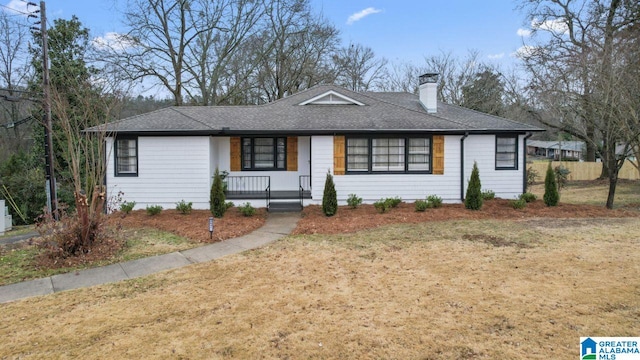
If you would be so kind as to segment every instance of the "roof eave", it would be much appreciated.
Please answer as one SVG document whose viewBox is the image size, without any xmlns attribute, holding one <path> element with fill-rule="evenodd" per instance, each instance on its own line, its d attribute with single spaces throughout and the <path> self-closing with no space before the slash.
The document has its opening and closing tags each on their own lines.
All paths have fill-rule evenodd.
<svg viewBox="0 0 640 360">
<path fill-rule="evenodd" d="M 349 134 L 409 134 L 424 133 L 449 135 L 482 134 L 502 134 L 506 133 L 513 134 L 523 134 L 531 132 L 541 132 L 545 130 L 541 129 L 293 129 L 271 130 L 240 130 L 226 129 L 224 130 L 131 130 L 107 131 L 107 136 L 113 136 L 119 134 L 123 134 L 143 136 L 250 136 L 273 135 L 326 135 Z"/>
</svg>

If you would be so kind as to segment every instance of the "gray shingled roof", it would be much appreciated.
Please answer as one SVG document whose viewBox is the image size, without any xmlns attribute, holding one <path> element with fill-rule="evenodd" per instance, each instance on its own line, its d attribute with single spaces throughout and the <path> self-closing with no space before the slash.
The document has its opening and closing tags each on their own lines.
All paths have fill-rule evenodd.
<svg viewBox="0 0 640 360">
<path fill-rule="evenodd" d="M 176 134 L 257 134 L 261 133 L 322 134 L 362 132 L 441 132 L 445 133 L 518 132 L 543 131 L 542 129 L 510 120 L 439 102 L 437 113 L 429 114 L 421 105 L 417 96 L 409 93 L 379 93 L 375 92 L 359 93 L 331 85 L 320 85 L 268 104 L 248 106 L 191 106 L 171 107 L 119 120 L 109 124 L 105 127 L 88 129 L 88 131 L 103 131 L 123 133 Z M 331 90 L 365 104 L 364 106 L 354 105 L 323 105 L 311 104 L 299 106 L 299 104 Z"/>
<path fill-rule="evenodd" d="M 585 145 L 585 143 L 581 141 L 564 141 L 560 142 L 556 141 L 550 141 L 528 140 L 527 146 L 543 148 L 550 149 L 557 149 L 561 146 L 563 151 L 564 150 L 577 151 L 581 151 Z"/>
</svg>

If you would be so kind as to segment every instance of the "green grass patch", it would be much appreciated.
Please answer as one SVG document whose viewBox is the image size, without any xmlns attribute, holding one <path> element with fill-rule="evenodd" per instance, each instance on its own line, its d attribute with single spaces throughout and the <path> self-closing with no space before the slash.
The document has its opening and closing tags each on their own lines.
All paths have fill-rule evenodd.
<svg viewBox="0 0 640 360">
<path fill-rule="evenodd" d="M 133 260 L 145 257 L 159 255 L 189 249 L 198 246 L 199 244 L 192 242 L 188 239 L 171 233 L 155 229 L 145 228 L 146 229 L 129 230 L 126 234 L 127 239 L 124 249 L 118 255 L 115 262 L 119 262 Z"/>
<path fill-rule="evenodd" d="M 0 249 L 0 285 L 14 283 L 29 279 L 42 277 L 43 271 L 32 267 L 32 261 L 39 252 L 35 247 L 25 247 L 27 248 L 13 249 Z"/>
<path fill-rule="evenodd" d="M 188 239 L 171 233 L 155 229 L 132 229 L 121 232 L 125 239 L 125 245 L 121 251 L 111 258 L 77 266 L 52 269 L 43 269 L 38 267 L 35 260 L 41 250 L 31 245 L 0 248 L 0 285 L 5 285 L 33 279 L 41 278 L 63 273 L 106 265 L 184 250 L 196 247 L 201 244 L 192 242 Z"/>
</svg>

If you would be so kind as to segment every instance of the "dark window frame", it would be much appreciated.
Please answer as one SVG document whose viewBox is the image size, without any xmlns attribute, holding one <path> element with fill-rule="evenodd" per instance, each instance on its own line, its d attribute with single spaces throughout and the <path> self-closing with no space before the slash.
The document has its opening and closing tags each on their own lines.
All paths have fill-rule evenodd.
<svg viewBox="0 0 640 360">
<path fill-rule="evenodd" d="M 345 160 L 345 174 L 353 175 L 362 174 L 433 174 L 433 135 L 425 135 L 421 136 L 417 135 L 408 136 L 390 135 L 382 135 L 380 136 L 345 136 L 345 148 L 344 152 Z M 404 170 L 388 170 L 390 171 L 373 170 L 373 139 L 404 139 Z M 428 155 L 429 163 L 428 162 L 429 170 L 409 170 L 409 155 L 410 139 L 429 139 L 429 153 Z M 367 170 L 349 170 L 349 139 L 367 139 Z"/>
<path fill-rule="evenodd" d="M 114 177 L 139 177 L 139 147 L 138 136 L 126 135 L 121 136 L 116 136 L 114 140 Z M 120 158 L 118 152 L 118 141 L 125 141 L 135 140 L 135 156 L 129 156 L 129 158 L 135 157 L 135 172 L 119 172 L 119 164 Z"/>
<path fill-rule="evenodd" d="M 241 137 L 241 171 L 287 171 L 287 137 L 283 136 L 253 136 L 251 137 Z M 273 139 L 272 151 L 271 153 L 273 156 L 273 167 L 256 167 L 255 164 L 256 160 L 255 143 L 255 139 Z M 283 158 L 282 162 L 283 166 L 279 169 L 278 165 L 278 139 L 282 139 L 284 144 L 283 149 Z M 250 140 L 250 167 L 245 167 L 245 140 Z"/>
<path fill-rule="evenodd" d="M 499 134 L 495 136 L 495 170 L 518 170 L 519 156 L 519 150 L 518 152 L 519 144 L 519 135 L 503 134 Z M 514 150 L 513 152 L 498 152 L 498 141 L 502 138 L 515 139 Z M 511 166 L 498 166 L 498 154 L 511 154 L 514 153 L 514 164 Z"/>
</svg>

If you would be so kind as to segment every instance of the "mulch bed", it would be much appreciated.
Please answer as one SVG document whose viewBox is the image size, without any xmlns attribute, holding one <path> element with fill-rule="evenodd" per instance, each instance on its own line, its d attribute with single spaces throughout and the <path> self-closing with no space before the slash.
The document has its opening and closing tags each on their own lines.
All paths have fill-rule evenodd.
<svg viewBox="0 0 640 360">
<path fill-rule="evenodd" d="M 560 204 L 555 207 L 547 207 L 541 199 L 528 204 L 526 208 L 517 210 L 512 207 L 508 200 L 500 199 L 485 201 L 481 210 L 475 211 L 465 209 L 464 204 L 445 204 L 440 208 L 428 209 L 424 212 L 416 212 L 413 203 L 404 203 L 381 214 L 371 205 L 362 205 L 355 209 L 345 206 L 339 207 L 337 214 L 331 217 L 326 217 L 322 212 L 321 206 L 308 206 L 304 208 L 302 218 L 292 234 L 328 234 L 349 233 L 395 223 L 418 223 L 430 221 L 461 220 L 545 218 L 591 218 L 614 217 L 636 217 L 640 215 L 637 209 L 623 209 L 609 210 L 600 206 L 565 204 Z"/>
<path fill-rule="evenodd" d="M 266 209 L 258 209 L 253 217 L 244 217 L 237 208 L 231 208 L 225 214 L 223 218 L 214 218 L 214 236 L 210 241 L 209 222 L 212 212 L 205 210 L 194 210 L 189 214 L 184 215 L 175 210 L 163 210 L 160 214 L 152 216 L 147 214 L 145 210 L 136 210 L 128 214 L 116 213 L 111 216 L 110 222 L 126 228 L 153 228 L 170 232 L 197 242 L 211 242 L 220 241 L 248 234 L 264 225 L 266 217 Z"/>
</svg>

